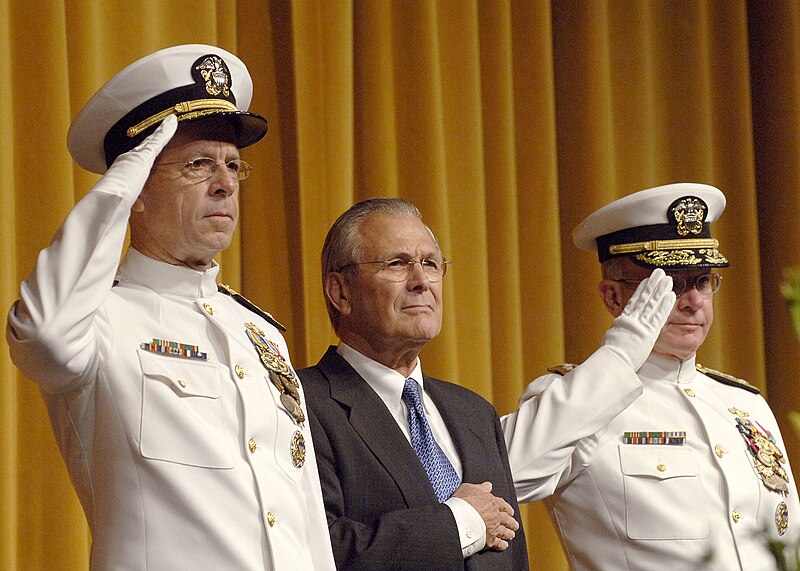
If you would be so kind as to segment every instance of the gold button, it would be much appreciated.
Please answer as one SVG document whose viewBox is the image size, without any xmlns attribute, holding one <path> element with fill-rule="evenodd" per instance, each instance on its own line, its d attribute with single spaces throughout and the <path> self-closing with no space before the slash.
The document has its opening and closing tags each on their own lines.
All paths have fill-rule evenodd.
<svg viewBox="0 0 800 571">
<path fill-rule="evenodd" d="M 257 448 L 257 444 L 255 439 L 254 438 L 250 438 L 248 442 L 248 446 L 251 453 L 255 452 Z"/>
<path fill-rule="evenodd" d="M 204 302 L 203 307 L 205 310 L 209 315 L 213 315 L 214 311 L 213 312 L 213 307 L 209 304 Z"/>
<path fill-rule="evenodd" d="M 719 458 L 722 458 L 723 457 L 725 453 L 723 449 L 720 445 L 716 445 L 714 449 L 716 454 Z"/>
<path fill-rule="evenodd" d="M 663 472 L 667 469 L 665 464 L 658 464 L 657 466 L 657 470 L 661 472 Z"/>
<path fill-rule="evenodd" d="M 684 389 L 684 390 L 687 395 L 691 397 L 695 397 L 696 395 L 692 388 L 688 388 Z"/>
<path fill-rule="evenodd" d="M 178 384 L 183 388 L 185 388 L 187 385 L 186 381 L 182 379 L 180 379 L 179 381 L 178 379 Z"/>
<path fill-rule="evenodd" d="M 238 378 L 243 379 L 245 375 L 245 371 L 238 363 L 235 367 L 235 372 L 238 377 Z"/>
<path fill-rule="evenodd" d="M 737 510 L 733 510 L 732 513 L 732 518 L 735 523 L 739 521 L 741 516 Z"/>
<path fill-rule="evenodd" d="M 273 527 L 276 521 L 276 517 L 275 516 L 272 512 L 268 512 L 267 515 L 267 520 L 269 527 Z"/>
</svg>

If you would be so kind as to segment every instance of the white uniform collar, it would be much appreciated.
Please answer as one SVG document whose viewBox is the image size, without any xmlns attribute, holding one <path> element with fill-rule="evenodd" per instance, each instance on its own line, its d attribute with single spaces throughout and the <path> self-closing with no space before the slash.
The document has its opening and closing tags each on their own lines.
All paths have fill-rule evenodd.
<svg viewBox="0 0 800 571">
<path fill-rule="evenodd" d="M 644 380 L 659 381 L 667 381 L 681 383 L 687 383 L 692 381 L 697 373 L 695 366 L 696 355 L 689 359 L 682 361 L 668 358 L 657 354 L 651 353 L 649 357 L 638 371 L 638 376 Z"/>
<path fill-rule="evenodd" d="M 203 271 L 194 270 L 183 266 L 176 266 L 145 256 L 131 246 L 121 263 L 117 273 L 117 279 L 124 282 L 133 282 L 162 294 L 167 294 L 192 299 L 214 297 L 217 293 L 217 285 L 216 280 L 220 267 L 215 261 L 210 269 Z"/>
</svg>

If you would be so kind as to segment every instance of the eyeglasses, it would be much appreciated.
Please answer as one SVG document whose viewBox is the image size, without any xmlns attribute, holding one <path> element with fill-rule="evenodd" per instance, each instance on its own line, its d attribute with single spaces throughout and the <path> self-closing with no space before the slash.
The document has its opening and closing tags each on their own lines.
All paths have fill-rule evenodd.
<svg viewBox="0 0 800 571">
<path fill-rule="evenodd" d="M 349 267 L 356 267 L 362 265 L 378 265 L 378 269 L 376 273 L 389 280 L 395 282 L 400 282 L 408 279 L 413 272 L 416 264 L 419 263 L 429 282 L 436 282 L 440 281 L 447 271 L 447 267 L 450 262 L 446 260 L 439 261 L 429 258 L 425 258 L 418 260 L 407 260 L 399 258 L 394 258 L 387 260 L 371 261 L 351 263 L 344 266 L 338 271 L 341 271 Z"/>
<path fill-rule="evenodd" d="M 188 178 L 201 182 L 207 180 L 213 176 L 219 165 L 225 165 L 231 177 L 238 181 L 242 181 L 248 178 L 253 168 L 250 164 L 243 160 L 237 159 L 225 162 L 223 161 L 218 162 L 211 158 L 207 157 L 200 157 L 189 161 L 168 162 L 156 163 L 153 166 L 161 166 L 181 164 L 184 165 L 184 175 Z"/>
<path fill-rule="evenodd" d="M 715 293 L 721 288 L 722 276 L 716 273 L 709 273 L 693 277 L 669 274 L 672 278 L 673 282 L 673 286 L 672 290 L 677 297 L 681 296 L 684 292 L 696 288 L 699 293 L 707 297 Z M 639 284 L 643 280 L 621 279 L 611 280 L 620 283 Z"/>
</svg>

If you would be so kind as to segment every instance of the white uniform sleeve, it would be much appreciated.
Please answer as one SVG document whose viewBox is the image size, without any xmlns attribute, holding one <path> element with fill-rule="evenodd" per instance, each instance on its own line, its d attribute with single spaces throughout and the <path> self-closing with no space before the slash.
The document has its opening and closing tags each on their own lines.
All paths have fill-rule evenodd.
<svg viewBox="0 0 800 571">
<path fill-rule="evenodd" d="M 529 502 L 549 497 L 561 485 L 573 477 L 583 466 L 589 464 L 597 446 L 597 434 L 642 393 L 642 383 L 635 373 L 614 351 L 602 346 L 584 362 L 564 376 L 553 374 L 543 376 L 530 383 L 520 400 L 518 410 L 501 418 L 518 501 Z"/>
<path fill-rule="evenodd" d="M 7 337 L 13 362 L 47 392 L 56 393 L 78 388 L 92 377 L 101 353 L 99 345 L 108 342 L 101 325 L 95 323 L 96 314 L 110 291 L 121 254 L 131 207 L 141 192 L 155 158 L 174 133 L 176 126 L 175 118 L 171 115 L 158 130 L 137 148 L 120 156 L 94 188 L 74 207 L 48 247 L 41 251 L 31 275 L 20 287 L 20 297 L 10 309 L 7 325 Z"/>
</svg>

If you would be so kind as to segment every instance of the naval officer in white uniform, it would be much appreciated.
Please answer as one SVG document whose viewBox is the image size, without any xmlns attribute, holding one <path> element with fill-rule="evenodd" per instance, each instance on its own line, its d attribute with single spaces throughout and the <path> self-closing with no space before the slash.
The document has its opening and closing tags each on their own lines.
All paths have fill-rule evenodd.
<svg viewBox="0 0 800 571">
<path fill-rule="evenodd" d="M 574 570 L 776 570 L 776 561 L 767 548 L 767 538 L 795 544 L 800 528 L 800 503 L 781 434 L 771 410 L 756 388 L 738 379 L 706 369 L 696 362 L 696 352 L 703 342 L 713 321 L 713 296 L 722 283 L 717 269 L 728 265 L 709 229 L 725 208 L 725 196 L 713 186 L 680 183 L 641 191 L 612 202 L 586 218 L 572 233 L 577 247 L 597 253 L 603 270 L 599 290 L 602 302 L 615 319 L 601 347 L 581 365 L 559 367 L 529 384 L 516 411 L 502 419 L 519 502 L 544 499 Z M 652 336 L 652 322 L 637 319 L 634 306 L 652 275 L 654 280 L 662 269 L 672 278 L 676 300 L 662 328 Z"/>
<path fill-rule="evenodd" d="M 239 149 L 258 141 L 268 131 L 265 118 L 248 112 L 253 82 L 240 59 L 212 45 L 185 45 L 162 50 L 131 64 L 104 85 L 76 117 L 67 136 L 70 153 L 81 167 L 105 175 L 73 209 L 48 248 L 42 251 L 8 316 L 7 337 L 14 363 L 40 386 L 63 457 L 92 531 L 91 567 L 96 570 L 334 570 L 333 561 L 304 396 L 296 379 L 278 323 L 230 289 L 218 289 L 215 256 L 229 245 L 238 219 L 240 181 L 246 179 L 251 167 L 239 157 Z M 120 263 L 128 223 L 131 246 Z"/>
</svg>

